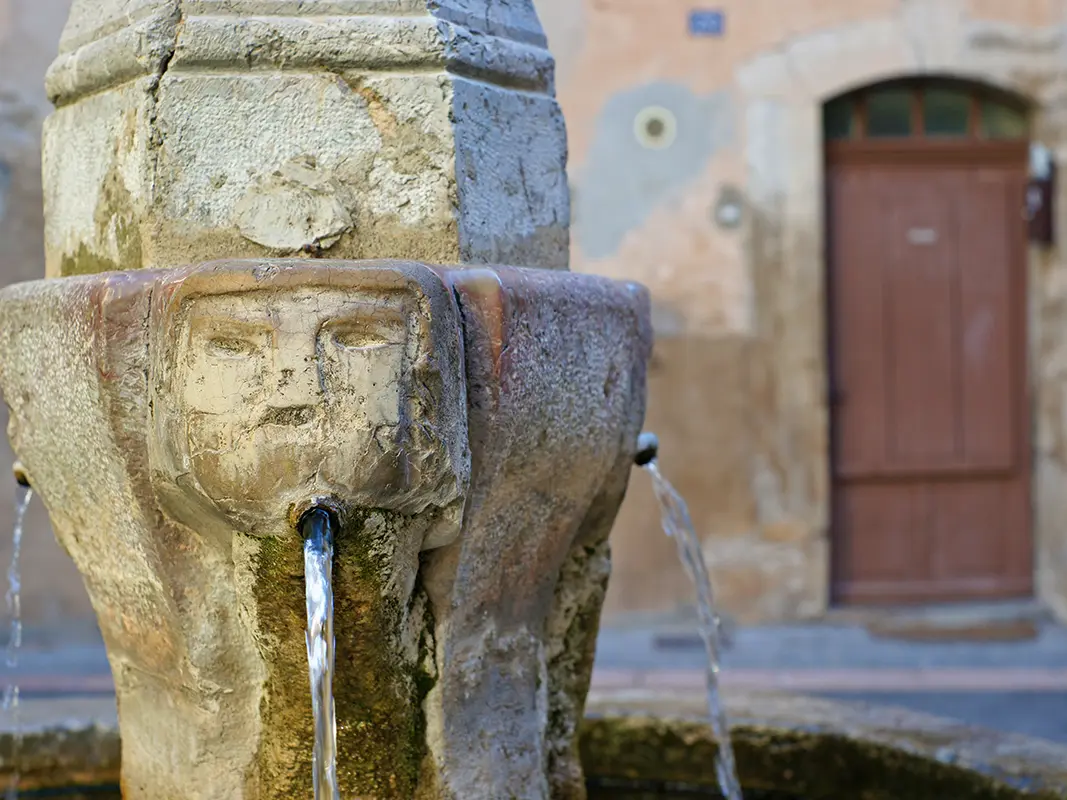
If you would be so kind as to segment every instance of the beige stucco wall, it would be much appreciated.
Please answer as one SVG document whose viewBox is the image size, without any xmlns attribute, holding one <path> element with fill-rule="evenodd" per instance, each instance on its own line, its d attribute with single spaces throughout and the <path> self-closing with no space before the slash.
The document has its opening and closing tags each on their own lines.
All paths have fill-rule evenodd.
<svg viewBox="0 0 1067 800">
<path fill-rule="evenodd" d="M 1018 92 L 1035 103 L 1034 134 L 1062 160 L 1067 154 L 1067 18 L 1062 3 L 1040 0 L 723 0 L 727 31 L 721 38 L 693 38 L 686 33 L 690 2 L 540 0 L 542 18 L 560 63 L 559 93 L 568 122 L 574 202 L 573 268 L 642 281 L 653 290 L 657 327 L 647 428 L 660 434 L 662 467 L 688 499 L 725 607 L 745 619 L 816 617 L 828 607 L 830 541 L 823 289 L 821 102 L 845 90 L 894 76 L 937 73 L 969 77 Z M 1041 597 L 1067 613 L 1067 492 L 1067 397 L 1062 388 L 1067 366 L 1067 273 L 1060 249 L 1047 253 L 1032 251 L 1032 346 L 1037 574 Z M 688 602 L 690 594 L 669 541 L 661 535 L 646 477 L 637 474 L 613 536 L 615 562 L 608 616 L 631 611 L 668 611 Z M 659 150 L 644 149 L 633 135 L 634 116 L 646 106 L 668 107 L 679 121 L 673 146 Z M 739 188 L 748 204 L 741 228 L 721 231 L 712 217 L 717 196 L 727 186 Z M 1059 203 L 1060 231 L 1067 204 Z"/>
<path fill-rule="evenodd" d="M 51 109 L 44 92 L 44 74 L 56 53 L 59 37 L 69 9 L 69 0 L 0 0 L 0 284 L 42 277 L 44 273 L 43 224 L 40 155 L 40 135 L 42 120 Z M 29 628 L 61 628 L 67 637 L 80 631 L 92 635 L 96 628 L 80 576 L 53 537 L 42 505 L 35 501 L 27 522 L 22 556 L 23 574 L 22 614 Z M 0 564 L 5 571 L 11 555 L 11 529 L 15 484 L 9 477 L 12 458 L 6 435 L 0 438 Z M 0 423 L 6 427 L 6 409 L 0 408 Z M 0 641 L 6 641 L 6 630 Z"/>
</svg>

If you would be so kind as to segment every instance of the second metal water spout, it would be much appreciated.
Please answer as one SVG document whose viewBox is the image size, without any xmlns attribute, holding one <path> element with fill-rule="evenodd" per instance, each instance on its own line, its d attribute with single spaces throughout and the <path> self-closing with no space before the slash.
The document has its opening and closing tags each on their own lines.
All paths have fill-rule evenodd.
<svg viewBox="0 0 1067 800">
<path fill-rule="evenodd" d="M 728 722 L 719 691 L 720 658 L 723 645 L 719 616 L 715 609 L 711 582 L 700 541 L 684 500 L 662 474 L 657 463 L 658 439 L 653 433 L 644 432 L 638 438 L 638 450 L 634 461 L 651 475 L 654 491 L 661 510 L 661 521 L 664 532 L 674 540 L 680 560 L 696 591 L 701 633 L 707 657 L 706 692 L 709 720 L 719 745 L 719 750 L 715 766 L 721 792 L 725 800 L 743 800 L 742 791 L 736 767 Z"/>
<path fill-rule="evenodd" d="M 657 458 L 659 445 L 658 437 L 654 433 L 648 432 L 644 432 L 639 435 L 637 445 L 637 452 L 635 456 L 635 464 L 640 467 L 646 466 Z"/>
<path fill-rule="evenodd" d="M 30 488 L 31 484 L 29 476 L 23 464 L 19 461 L 15 461 L 13 465 L 13 472 L 16 483 L 20 486 L 26 488 Z"/>
</svg>

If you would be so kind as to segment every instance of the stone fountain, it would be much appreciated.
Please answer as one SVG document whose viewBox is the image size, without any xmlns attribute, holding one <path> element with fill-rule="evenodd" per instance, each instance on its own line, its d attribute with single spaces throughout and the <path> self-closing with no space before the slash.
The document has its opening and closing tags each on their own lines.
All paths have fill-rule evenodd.
<svg viewBox="0 0 1067 800">
<path fill-rule="evenodd" d="M 312 796 L 312 714 L 305 649 L 304 578 L 298 520 L 312 506 L 328 508 L 338 523 L 334 566 L 338 766 L 343 798 L 580 800 L 586 796 L 583 762 L 604 780 L 709 783 L 714 745 L 688 705 L 667 709 L 656 699 L 599 698 L 595 716 L 583 723 L 599 614 L 610 569 L 607 538 L 637 450 L 651 340 L 648 299 L 641 287 L 567 272 L 569 209 L 564 121 L 553 95 L 553 64 L 530 0 L 76 0 L 47 84 L 57 110 L 45 125 L 46 279 L 0 291 L 0 379 L 22 472 L 47 505 L 58 538 L 82 572 L 108 650 L 118 699 L 122 796 L 128 800 L 263 800 Z M 20 768 L 32 789 L 113 780 L 118 768 L 116 737 L 107 731 L 31 731 L 15 766 L 0 740 L 0 772 Z M 841 737 L 792 718 L 772 721 L 796 747 L 782 760 L 783 740 L 756 725 L 740 761 L 743 780 L 756 787 L 791 792 L 808 749 Z M 834 797 L 814 773 L 796 793 Z M 893 740 L 883 759 L 896 764 L 905 745 Z"/>
<path fill-rule="evenodd" d="M 312 718 L 307 678 L 300 515 L 313 505 L 328 505 L 341 525 L 335 541 L 338 768 L 344 798 L 565 798 L 585 795 L 576 742 L 608 569 L 607 534 L 624 492 L 642 420 L 650 339 L 648 299 L 641 287 L 566 272 L 569 212 L 564 127 L 552 90 L 552 64 L 531 2 L 382 0 L 78 0 L 47 81 L 56 109 L 45 130 L 47 280 L 11 287 L 0 295 L 0 384 L 11 412 L 10 436 L 28 480 L 44 500 L 59 540 L 82 572 L 112 663 L 122 735 L 122 787 L 127 799 L 310 797 Z"/>
</svg>

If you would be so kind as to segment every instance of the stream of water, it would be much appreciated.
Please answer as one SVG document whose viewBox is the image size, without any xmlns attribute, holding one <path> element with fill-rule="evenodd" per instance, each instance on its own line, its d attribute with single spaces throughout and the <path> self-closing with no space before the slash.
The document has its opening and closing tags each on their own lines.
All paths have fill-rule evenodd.
<svg viewBox="0 0 1067 800">
<path fill-rule="evenodd" d="M 21 596 L 21 550 L 25 518 L 33 495 L 33 489 L 19 485 L 17 489 L 13 535 L 13 551 L 7 574 L 8 588 L 6 594 L 6 605 L 10 623 L 10 630 L 5 652 L 5 664 L 11 676 L 4 690 L 2 704 L 3 710 L 11 715 L 13 733 L 12 756 L 13 769 L 5 794 L 5 800 L 18 800 L 20 774 L 18 768 L 22 741 L 22 736 L 19 703 L 19 686 L 15 673 L 19 663 L 19 653 L 22 641 Z"/>
<path fill-rule="evenodd" d="M 643 467 L 651 474 L 655 494 L 661 510 L 661 521 L 664 532 L 674 540 L 681 561 L 696 590 L 701 635 L 707 655 L 706 688 L 708 712 L 711 726 L 718 743 L 717 779 L 725 800 L 743 800 L 729 733 L 728 722 L 719 689 L 719 679 L 721 650 L 720 623 L 715 608 L 711 582 L 696 533 L 684 500 L 662 474 L 654 459 Z"/>
<path fill-rule="evenodd" d="M 332 577 L 333 545 L 333 519 L 325 510 L 311 509 L 301 522 L 301 532 L 304 537 L 304 551 L 307 617 L 308 623 L 306 638 L 313 709 L 315 738 L 313 756 L 314 800 L 339 800 L 336 770 L 336 721 L 333 694 L 333 679 L 335 660 L 335 640 L 333 628 L 333 600 Z"/>
</svg>

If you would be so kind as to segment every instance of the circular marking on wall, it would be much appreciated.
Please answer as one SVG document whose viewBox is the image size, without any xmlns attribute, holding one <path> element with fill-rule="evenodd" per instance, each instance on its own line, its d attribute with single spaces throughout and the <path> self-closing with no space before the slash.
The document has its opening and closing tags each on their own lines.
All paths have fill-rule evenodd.
<svg viewBox="0 0 1067 800">
<path fill-rule="evenodd" d="M 637 113 L 634 122 L 634 134 L 640 144 L 649 149 L 665 149 L 673 143 L 677 134 L 677 120 L 673 112 L 661 106 L 648 106 Z"/>
</svg>

